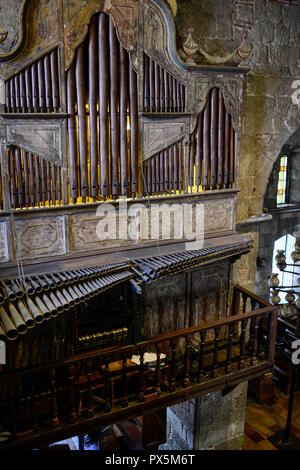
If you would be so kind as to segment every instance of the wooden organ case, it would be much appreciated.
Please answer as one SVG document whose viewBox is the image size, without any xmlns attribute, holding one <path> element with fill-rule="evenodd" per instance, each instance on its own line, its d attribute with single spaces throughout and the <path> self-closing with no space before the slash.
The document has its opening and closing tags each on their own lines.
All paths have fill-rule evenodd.
<svg viewBox="0 0 300 470">
<path fill-rule="evenodd" d="M 202 66 L 182 61 L 175 50 L 175 32 L 171 12 L 163 0 L 59 1 L 24 0 L 20 24 L 20 38 L 13 50 L 0 58 L 5 102 L 1 104 L 0 319 L 0 336 L 7 344 L 8 364 L 2 368 L 0 379 L 4 385 L 0 397 L 0 420 L 10 433 L 8 445 L 37 442 L 50 436 L 40 424 L 44 419 L 63 436 L 71 432 L 70 425 L 63 424 L 65 417 L 79 430 L 87 425 L 81 416 L 89 417 L 89 427 L 109 423 L 116 419 L 115 404 L 120 403 L 129 416 L 166 406 L 197 395 L 260 375 L 272 367 L 276 313 L 273 307 L 242 288 L 230 285 L 234 260 L 251 249 L 251 241 L 243 239 L 235 232 L 235 219 L 243 75 L 249 70 L 243 65 Z M 193 233 L 202 233 L 203 244 L 188 248 L 189 237 L 175 238 L 176 219 L 170 215 L 170 232 L 162 225 L 162 239 L 152 238 L 151 222 L 161 210 L 168 213 L 174 206 L 191 214 Z M 124 236 L 124 222 L 129 221 L 137 206 L 141 212 L 137 237 Z M 99 237 L 97 228 L 109 207 L 114 217 L 107 218 L 107 227 L 115 226 L 116 236 Z M 148 369 L 143 360 L 145 351 L 155 355 L 155 365 Z M 23 411 L 9 413 L 12 400 L 24 403 Z M 203 210 L 202 227 L 197 226 L 197 212 L 199 205 Z M 33 430 L 31 437 L 19 438 L 29 428 Z M 43 377 L 44 386 L 36 386 Z M 128 383 L 134 377 L 134 387 Z"/>
</svg>

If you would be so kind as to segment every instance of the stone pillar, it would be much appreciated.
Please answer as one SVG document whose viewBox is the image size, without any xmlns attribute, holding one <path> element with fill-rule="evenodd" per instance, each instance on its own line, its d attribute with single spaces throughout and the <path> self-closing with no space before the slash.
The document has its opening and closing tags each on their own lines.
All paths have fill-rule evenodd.
<svg viewBox="0 0 300 470">
<path fill-rule="evenodd" d="M 217 391 L 195 399 L 178 404 L 167 409 L 167 442 L 160 447 L 161 450 L 236 450 L 241 448 L 243 440 L 246 402 L 248 382 L 243 382 L 237 386 L 232 390 L 225 394 L 221 391 Z"/>
</svg>

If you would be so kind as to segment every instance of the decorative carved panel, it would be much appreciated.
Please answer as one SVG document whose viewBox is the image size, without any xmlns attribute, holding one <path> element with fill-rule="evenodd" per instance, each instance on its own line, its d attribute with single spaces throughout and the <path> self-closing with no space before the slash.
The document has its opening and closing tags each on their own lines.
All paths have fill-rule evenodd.
<svg viewBox="0 0 300 470">
<path fill-rule="evenodd" d="M 49 161 L 62 164 L 63 157 L 62 150 L 62 123 L 58 120 L 53 120 L 46 122 L 42 120 L 33 120 L 29 121 L 25 119 L 19 119 L 17 123 L 12 122 L 8 122 L 6 126 L 6 140 L 10 143 L 23 148 L 25 150 L 39 155 Z"/>
<path fill-rule="evenodd" d="M 38 257 L 53 256 L 61 255 L 65 253 L 65 221 L 63 216 L 50 216 L 46 217 L 37 217 L 27 218 L 23 220 L 14 220 L 16 240 L 18 247 L 18 253 L 21 259 L 29 259 Z"/>
<path fill-rule="evenodd" d="M 0 263 L 3 262 L 8 261 L 9 257 L 7 239 L 7 222 L 3 221 L 4 222 L 0 222 Z"/>
</svg>

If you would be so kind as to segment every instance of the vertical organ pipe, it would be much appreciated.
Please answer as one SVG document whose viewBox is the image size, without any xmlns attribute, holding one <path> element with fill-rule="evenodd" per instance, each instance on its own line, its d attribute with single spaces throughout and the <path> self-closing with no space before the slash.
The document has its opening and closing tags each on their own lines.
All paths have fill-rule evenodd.
<svg viewBox="0 0 300 470">
<path fill-rule="evenodd" d="M 54 112 L 57 112 L 59 108 L 59 101 L 60 103 L 59 94 L 59 85 L 58 72 L 58 68 L 57 59 L 58 61 L 57 53 L 57 49 L 56 49 L 52 51 L 51 50 L 50 57 L 51 79 L 52 96 L 52 100 Z"/>
<path fill-rule="evenodd" d="M 219 88 L 218 93 L 218 103 L 219 101 L 218 112 L 218 153 L 217 176 L 217 183 L 219 187 L 222 185 L 223 181 L 223 171 L 224 149 L 224 102 L 221 90 Z"/>
<path fill-rule="evenodd" d="M 99 36 L 99 109 L 100 131 L 100 184 L 101 194 L 106 198 L 109 192 L 109 152 L 108 103 L 109 79 L 108 52 L 107 46 L 108 44 L 108 19 L 106 14 L 99 14 L 99 31 L 98 29 Z"/>
<path fill-rule="evenodd" d="M 77 152 L 76 123 L 75 116 L 75 68 L 73 63 L 70 67 L 67 73 L 67 100 L 68 122 L 68 139 L 69 161 L 69 174 L 70 196 L 73 200 L 73 203 L 75 203 L 78 196 L 78 175 Z"/>
<path fill-rule="evenodd" d="M 127 116 L 128 82 L 127 77 L 128 65 L 128 61 L 127 52 L 124 48 L 120 42 L 120 164 L 121 186 L 121 196 L 127 196 L 128 180 L 128 174 L 127 163 L 128 157 L 127 134 Z"/>
<path fill-rule="evenodd" d="M 97 59 L 97 26 L 95 17 L 93 17 L 90 24 L 88 42 L 89 84 L 89 118 L 90 140 L 90 185 L 91 195 L 94 201 L 98 193 L 98 145 L 97 122 L 97 93 L 98 89 L 97 84 L 98 80 Z"/>
<path fill-rule="evenodd" d="M 211 189 L 213 189 L 216 183 L 216 179 L 217 157 L 217 125 L 218 103 L 218 96 L 217 89 L 213 88 L 211 91 L 210 101 L 211 111 L 210 137 L 210 183 Z"/>
<path fill-rule="evenodd" d="M 76 59 L 75 69 L 77 98 L 78 120 L 79 156 L 80 178 L 80 192 L 84 203 L 88 194 L 87 160 L 87 134 L 86 111 L 85 67 L 84 46 L 82 43 L 78 49 Z"/>
<path fill-rule="evenodd" d="M 110 16 L 109 21 L 109 34 L 110 68 L 110 144 L 111 166 L 111 188 L 113 197 L 115 200 L 119 190 L 119 174 L 118 170 L 119 166 L 120 141 L 119 130 L 119 123 L 118 110 L 120 93 L 119 92 L 119 46 L 113 22 Z"/>
</svg>

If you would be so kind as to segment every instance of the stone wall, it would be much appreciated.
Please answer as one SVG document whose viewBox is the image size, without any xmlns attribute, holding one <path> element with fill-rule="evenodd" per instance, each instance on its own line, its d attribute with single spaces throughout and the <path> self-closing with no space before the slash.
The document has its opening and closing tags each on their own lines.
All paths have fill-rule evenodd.
<svg viewBox="0 0 300 470">
<path fill-rule="evenodd" d="M 244 423 L 247 389 L 247 383 L 245 382 L 240 384 L 232 390 L 225 394 L 219 391 L 170 407 L 167 411 L 167 442 L 159 449 L 178 450 L 233 450 L 241 448 L 244 434 Z"/>
</svg>

